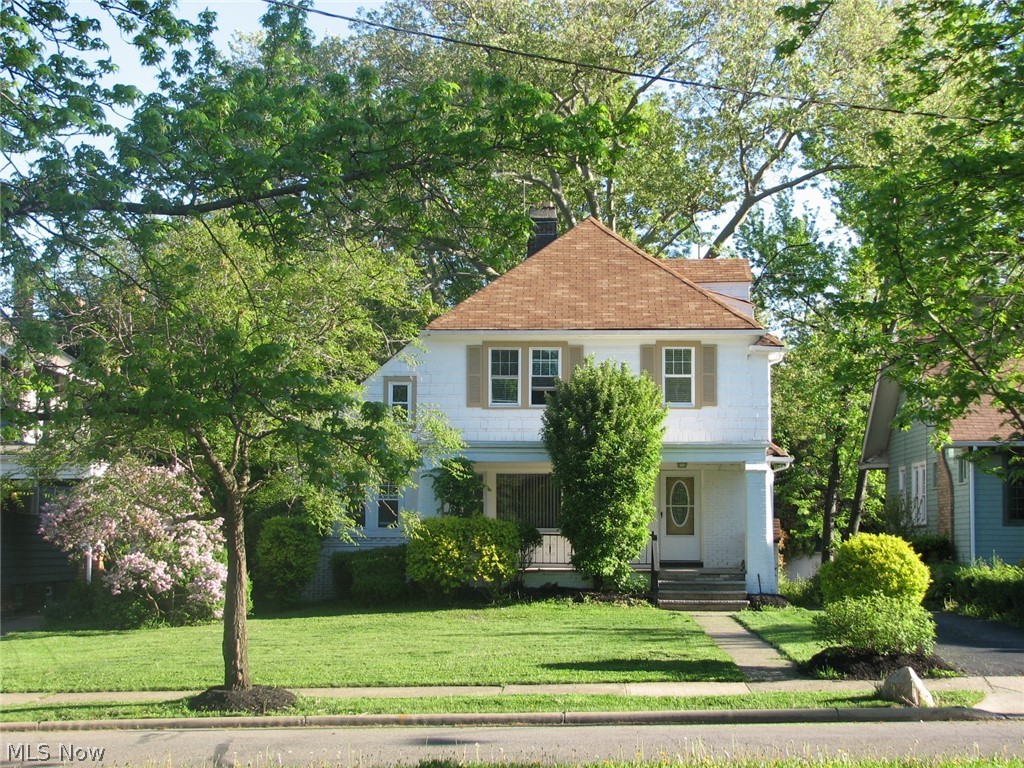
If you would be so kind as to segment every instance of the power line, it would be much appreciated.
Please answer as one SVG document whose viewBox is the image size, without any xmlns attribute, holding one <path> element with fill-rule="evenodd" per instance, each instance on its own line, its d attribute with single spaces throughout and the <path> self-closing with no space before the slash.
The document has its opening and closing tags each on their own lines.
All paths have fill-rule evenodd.
<svg viewBox="0 0 1024 768">
<path fill-rule="evenodd" d="M 893 107 L 861 104 L 841 100 L 773 93 L 699 81 L 638 72 L 603 65 L 586 63 L 565 58 L 521 50 L 382 23 L 321 10 L 314 7 L 305 7 L 286 0 L 262 0 L 267 4 L 297 10 L 347 22 L 437 41 L 525 58 L 656 82 L 661 82 L 691 88 L 709 90 L 737 95 L 796 102 L 854 110 L 874 112 L 906 116 L 927 117 L 946 120 L 973 121 L 977 118 L 928 111 L 906 110 Z"/>
</svg>

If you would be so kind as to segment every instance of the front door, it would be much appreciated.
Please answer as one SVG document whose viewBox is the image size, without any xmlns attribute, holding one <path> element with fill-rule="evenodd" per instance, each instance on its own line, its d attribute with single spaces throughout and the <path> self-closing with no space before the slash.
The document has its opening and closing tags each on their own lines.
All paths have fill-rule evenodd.
<svg viewBox="0 0 1024 768">
<path fill-rule="evenodd" d="M 663 473 L 660 480 L 659 496 L 660 540 L 660 556 L 662 561 L 672 561 L 696 563 L 701 561 L 699 499 L 697 477 L 692 473 Z"/>
</svg>

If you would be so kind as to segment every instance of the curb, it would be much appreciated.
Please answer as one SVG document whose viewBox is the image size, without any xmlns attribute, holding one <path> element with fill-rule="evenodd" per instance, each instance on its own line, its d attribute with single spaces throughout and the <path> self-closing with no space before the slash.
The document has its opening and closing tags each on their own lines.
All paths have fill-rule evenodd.
<svg viewBox="0 0 1024 768">
<path fill-rule="evenodd" d="M 371 715 L 279 716 L 247 716 L 28 722 L 2 723 L 3 731 L 38 732 L 101 730 L 206 730 L 211 729 L 401 727 L 421 727 L 635 725 L 729 725 L 756 724 L 975 721 L 1000 721 L 1023 719 L 1019 716 L 996 714 L 963 707 L 942 707 L 938 708 L 871 708 L 760 710 L 719 710 L 619 712 L 511 713 Z"/>
</svg>

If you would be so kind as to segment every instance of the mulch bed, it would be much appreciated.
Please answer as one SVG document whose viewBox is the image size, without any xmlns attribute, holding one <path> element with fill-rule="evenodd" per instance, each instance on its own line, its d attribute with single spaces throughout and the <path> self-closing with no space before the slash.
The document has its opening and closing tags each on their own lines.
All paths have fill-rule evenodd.
<svg viewBox="0 0 1024 768">
<path fill-rule="evenodd" d="M 214 711 L 241 712 L 261 715 L 294 707 L 296 700 L 295 694 L 287 689 L 267 686 L 253 686 L 247 689 L 230 689 L 222 687 L 211 688 L 190 699 L 186 704 L 188 708 L 194 711 Z"/>
<path fill-rule="evenodd" d="M 881 680 L 897 670 L 907 666 L 912 667 L 919 677 L 934 677 L 946 673 L 957 673 L 961 671 L 937 656 L 920 654 L 882 655 L 865 652 L 856 652 L 842 648 L 829 648 L 820 652 L 806 662 L 800 665 L 800 672 L 811 677 L 835 677 L 854 680 Z"/>
</svg>

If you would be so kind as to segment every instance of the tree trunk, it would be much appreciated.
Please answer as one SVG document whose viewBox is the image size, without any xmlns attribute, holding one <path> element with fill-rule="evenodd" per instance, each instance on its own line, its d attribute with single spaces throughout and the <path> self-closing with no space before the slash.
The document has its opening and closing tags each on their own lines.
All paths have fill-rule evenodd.
<svg viewBox="0 0 1024 768">
<path fill-rule="evenodd" d="M 824 499 L 822 535 L 822 562 L 828 562 L 832 556 L 832 541 L 838 509 L 841 475 L 840 451 L 843 440 L 841 432 L 837 430 L 834 437 L 830 458 L 830 467 L 828 481 Z"/>
<path fill-rule="evenodd" d="M 847 531 L 848 537 L 852 537 L 858 533 L 862 520 L 868 475 L 867 474 L 868 470 L 861 468 L 858 472 L 857 483 L 850 520 Z"/>
<path fill-rule="evenodd" d="M 246 689 L 252 686 L 249 669 L 248 656 L 247 611 L 247 575 L 244 539 L 244 527 L 243 506 L 240 498 L 231 493 L 224 518 L 224 531 L 227 545 L 228 567 L 224 613 L 223 654 L 225 673 L 224 684 L 227 689 Z"/>
</svg>

